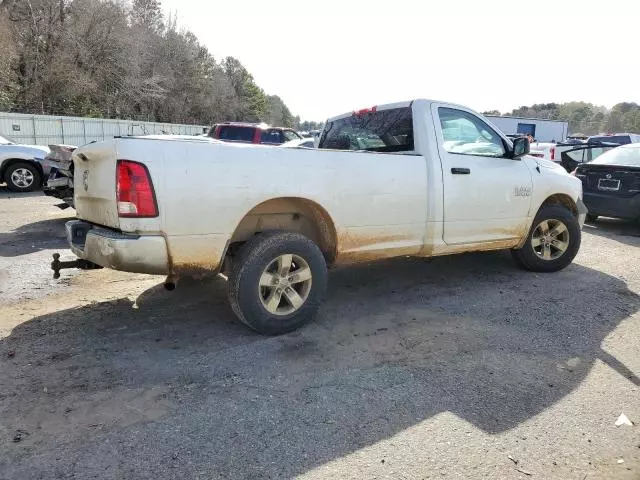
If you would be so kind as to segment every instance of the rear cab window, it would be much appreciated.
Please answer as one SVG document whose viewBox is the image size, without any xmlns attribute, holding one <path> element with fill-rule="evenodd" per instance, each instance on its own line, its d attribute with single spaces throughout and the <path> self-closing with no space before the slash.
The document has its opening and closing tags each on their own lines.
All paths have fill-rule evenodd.
<svg viewBox="0 0 640 480">
<path fill-rule="evenodd" d="M 228 141 L 253 142 L 255 127 L 245 126 L 227 125 L 223 125 L 219 127 L 217 139 Z"/>
<path fill-rule="evenodd" d="M 414 151 L 414 140 L 412 108 L 408 107 L 395 108 L 380 110 L 373 109 L 365 111 L 356 112 L 352 115 L 328 122 L 319 141 L 318 148 L 325 149 L 379 152 L 393 153 L 398 152 Z"/>
</svg>

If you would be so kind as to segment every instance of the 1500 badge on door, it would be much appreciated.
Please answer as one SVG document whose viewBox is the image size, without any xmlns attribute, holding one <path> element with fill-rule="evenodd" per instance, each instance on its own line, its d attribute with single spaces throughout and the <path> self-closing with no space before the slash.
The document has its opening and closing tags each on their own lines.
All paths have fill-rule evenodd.
<svg viewBox="0 0 640 480">
<path fill-rule="evenodd" d="M 514 196 L 519 197 L 527 197 L 531 196 L 531 188 L 529 187 L 515 187 L 514 190 Z"/>
</svg>

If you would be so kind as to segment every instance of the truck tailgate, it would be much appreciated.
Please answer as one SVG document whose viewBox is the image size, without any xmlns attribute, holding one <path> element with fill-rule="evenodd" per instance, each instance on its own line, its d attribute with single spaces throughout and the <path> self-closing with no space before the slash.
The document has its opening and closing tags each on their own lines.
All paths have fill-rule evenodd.
<svg viewBox="0 0 640 480">
<path fill-rule="evenodd" d="M 73 154 L 74 166 L 74 184 L 75 206 L 79 218 L 86 221 L 108 227 L 119 228 L 119 219 L 116 198 L 116 140 L 105 141 L 86 145 L 75 150 Z"/>
</svg>

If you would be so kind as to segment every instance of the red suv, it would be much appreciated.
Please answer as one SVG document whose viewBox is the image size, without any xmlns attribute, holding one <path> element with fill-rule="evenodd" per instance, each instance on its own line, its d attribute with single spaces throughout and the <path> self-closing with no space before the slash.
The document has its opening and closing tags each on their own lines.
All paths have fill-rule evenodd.
<svg viewBox="0 0 640 480">
<path fill-rule="evenodd" d="M 214 138 L 222 141 L 274 145 L 279 145 L 292 140 L 303 138 L 290 128 L 274 127 L 264 124 L 243 123 L 235 122 L 227 122 L 215 125 L 210 131 L 209 135 Z"/>
</svg>

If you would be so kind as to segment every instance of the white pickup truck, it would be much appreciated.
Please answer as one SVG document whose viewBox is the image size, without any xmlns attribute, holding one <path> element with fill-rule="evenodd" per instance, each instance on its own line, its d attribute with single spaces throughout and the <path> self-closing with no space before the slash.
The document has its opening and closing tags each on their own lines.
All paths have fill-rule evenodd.
<svg viewBox="0 0 640 480">
<path fill-rule="evenodd" d="M 556 164 L 526 155 L 530 146 L 525 138 L 512 142 L 482 116 L 462 106 L 420 99 L 352 112 L 328 120 L 319 140 L 319 149 L 278 148 L 224 143 L 204 138 L 128 137 L 89 144 L 74 151 L 76 219 L 66 225 L 71 250 L 81 259 L 75 267 L 99 266 L 132 272 L 167 275 L 166 286 L 171 290 L 180 276 L 204 273 L 224 273 L 228 278 L 229 301 L 240 320 L 261 333 L 278 334 L 295 329 L 312 318 L 325 295 L 328 266 L 402 256 L 427 257 L 473 251 L 511 249 L 520 267 L 547 273 L 567 267 L 578 252 L 585 215 L 581 182 Z"/>
</svg>

